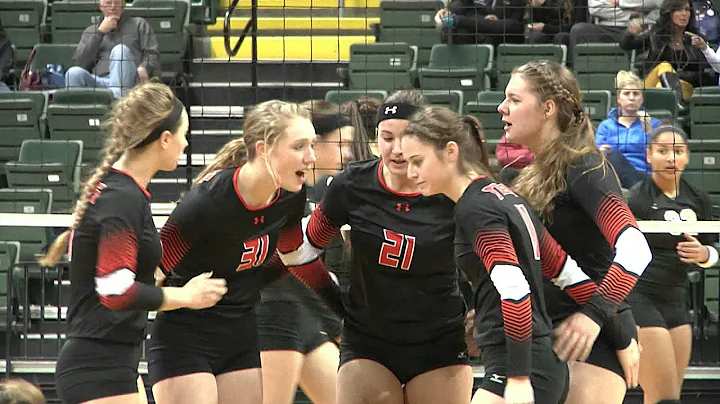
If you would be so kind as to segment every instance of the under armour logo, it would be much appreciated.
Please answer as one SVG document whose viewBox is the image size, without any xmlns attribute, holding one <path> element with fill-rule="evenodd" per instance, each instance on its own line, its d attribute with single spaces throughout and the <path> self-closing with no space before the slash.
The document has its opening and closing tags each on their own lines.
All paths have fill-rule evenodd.
<svg viewBox="0 0 720 404">
<path fill-rule="evenodd" d="M 401 211 L 403 207 L 401 206 L 404 204 L 400 203 L 397 203 L 396 205 L 396 209 L 397 211 Z M 405 204 L 404 210 L 407 212 L 409 212 L 410 208 L 409 209 L 409 204 Z"/>
<path fill-rule="evenodd" d="M 397 105 L 396 105 L 392 107 L 385 107 L 385 113 L 386 115 L 391 114 L 396 114 L 397 112 Z"/>
<path fill-rule="evenodd" d="M 261 217 L 255 217 L 254 220 L 254 225 L 263 224 L 264 224 L 264 216 L 259 216 Z"/>
</svg>

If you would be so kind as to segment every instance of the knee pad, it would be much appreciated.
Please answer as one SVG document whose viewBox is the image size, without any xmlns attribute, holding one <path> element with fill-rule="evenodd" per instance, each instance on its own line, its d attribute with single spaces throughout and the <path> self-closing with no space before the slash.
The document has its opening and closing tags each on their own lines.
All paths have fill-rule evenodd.
<svg viewBox="0 0 720 404">
<path fill-rule="evenodd" d="M 656 402 L 656 404 L 681 404 L 681 401 L 678 399 L 666 399 Z"/>
</svg>

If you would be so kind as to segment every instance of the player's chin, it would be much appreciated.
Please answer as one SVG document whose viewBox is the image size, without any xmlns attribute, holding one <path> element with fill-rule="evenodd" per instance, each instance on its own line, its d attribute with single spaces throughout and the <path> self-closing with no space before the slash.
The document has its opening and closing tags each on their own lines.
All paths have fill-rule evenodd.
<svg viewBox="0 0 720 404">
<path fill-rule="evenodd" d="M 284 185 L 283 183 L 283 188 L 290 192 L 299 192 L 307 181 L 308 171 L 296 171 L 292 177 L 288 179 Z"/>
</svg>

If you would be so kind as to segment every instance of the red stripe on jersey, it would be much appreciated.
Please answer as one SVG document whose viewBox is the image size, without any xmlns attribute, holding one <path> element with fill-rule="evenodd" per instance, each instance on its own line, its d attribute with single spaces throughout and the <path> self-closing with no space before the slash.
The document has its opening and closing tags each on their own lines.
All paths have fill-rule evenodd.
<svg viewBox="0 0 720 404">
<path fill-rule="evenodd" d="M 326 217 L 322 211 L 322 206 L 320 204 L 313 212 L 307 228 L 307 236 L 312 245 L 318 248 L 324 248 L 338 233 L 340 229 L 336 226 Z"/>
<path fill-rule="evenodd" d="M 548 279 L 552 279 L 556 278 L 564 266 L 568 255 L 544 227 L 540 237 L 541 265 L 543 276 Z"/>
<path fill-rule="evenodd" d="M 614 247 L 617 241 L 619 235 L 626 227 L 638 227 L 635 218 L 624 201 L 618 196 L 614 194 L 608 194 L 601 202 L 596 213 L 596 223 L 598 223 L 601 231 L 610 245 Z"/>
<path fill-rule="evenodd" d="M 127 308 L 134 300 L 138 292 L 139 288 L 137 281 L 135 283 L 122 294 L 120 295 L 112 295 L 104 296 L 97 294 L 99 298 L 101 304 L 108 308 L 112 310 L 123 310 Z"/>
<path fill-rule="evenodd" d="M 617 264 L 613 263 L 598 288 L 598 293 L 617 306 L 627 296 L 634 286 L 637 280 L 637 276 L 625 270 Z"/>
<path fill-rule="evenodd" d="M 278 241 L 277 248 L 281 253 L 288 253 L 292 252 L 296 250 L 302 245 L 303 241 L 303 236 L 302 227 L 301 223 L 297 223 L 296 225 L 289 228 L 282 229 L 279 235 Z"/>
<path fill-rule="evenodd" d="M 591 280 L 587 280 L 587 281 L 576 284 L 565 288 L 565 292 L 577 303 L 580 305 L 587 303 L 597 290 L 597 284 Z"/>
<path fill-rule="evenodd" d="M 161 267 L 167 275 L 182 259 L 188 251 L 190 247 L 184 239 L 178 224 L 170 221 L 167 221 L 160 231 L 160 238 L 162 245 L 162 250 Z"/>
<path fill-rule="evenodd" d="M 319 258 L 308 263 L 298 266 L 288 267 L 289 271 L 308 287 L 315 291 L 326 287 L 333 282 L 328 272 L 325 270 L 323 265 Z"/>
<path fill-rule="evenodd" d="M 492 229 L 488 230 L 479 230 L 474 241 L 475 252 L 482 260 L 488 272 L 491 271 L 494 265 L 503 263 L 508 264 L 519 265 L 513 244 L 510 236 L 507 230 L 503 229 Z"/>
<path fill-rule="evenodd" d="M 126 268 L 135 273 L 137 264 L 138 246 L 137 238 L 133 230 L 129 229 L 122 229 L 109 233 L 100 239 L 98 248 L 97 265 L 96 270 L 98 278 L 104 276 L 121 269 Z"/>
<path fill-rule="evenodd" d="M 532 309 L 530 295 L 517 302 L 506 300 L 502 300 L 501 307 L 503 318 L 505 334 L 512 340 L 518 342 L 524 342 L 530 340 L 532 335 Z"/>
</svg>

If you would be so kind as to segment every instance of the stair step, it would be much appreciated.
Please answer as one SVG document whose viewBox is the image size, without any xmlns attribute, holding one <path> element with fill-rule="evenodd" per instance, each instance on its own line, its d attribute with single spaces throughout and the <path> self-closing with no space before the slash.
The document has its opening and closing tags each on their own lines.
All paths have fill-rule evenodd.
<svg viewBox="0 0 720 404">
<path fill-rule="evenodd" d="M 341 2 L 344 8 L 376 8 L 380 7 L 380 0 L 258 0 L 258 9 L 273 8 L 337 8 L 341 6 Z M 242 1 L 237 4 L 237 9 L 247 9 L 251 8 L 251 2 Z M 220 9 L 228 9 L 233 0 L 220 0 Z"/>
<path fill-rule="evenodd" d="M 258 37 L 258 60 L 266 60 L 283 61 L 287 60 L 300 61 L 349 61 L 350 46 L 355 43 L 375 43 L 375 36 L 365 36 L 350 35 L 346 36 L 292 36 Z M 210 37 L 211 47 L 211 57 L 227 59 L 229 56 L 225 48 L 223 37 Z M 249 36 L 243 42 L 237 54 L 231 59 L 246 60 L 251 60 L 251 42 Z M 230 44 L 233 45 L 238 41 L 238 36 L 230 37 Z"/>
<path fill-rule="evenodd" d="M 368 30 L 370 24 L 379 23 L 380 19 L 376 17 L 371 17 L 367 18 L 361 17 L 313 17 L 309 18 L 305 17 L 260 17 L 258 20 L 258 32 L 273 30 L 271 31 L 294 30 L 320 31 L 327 30 L 333 31 L 342 30 Z M 250 17 L 232 17 L 230 23 L 230 31 L 243 31 Z M 219 17 L 214 25 L 207 26 L 207 31 L 211 33 L 222 33 L 224 28 L 224 17 Z"/>
<path fill-rule="evenodd" d="M 257 70 L 257 79 L 261 87 L 268 83 L 276 82 L 295 83 L 305 83 L 326 82 L 332 80 L 339 80 L 337 73 L 338 68 L 347 67 L 347 63 L 332 61 L 327 62 L 315 61 L 311 63 L 304 61 L 280 60 L 282 61 L 258 61 Z M 194 82 L 216 82 L 220 81 L 235 82 L 251 82 L 252 61 L 230 60 L 226 58 L 194 58 L 190 67 Z"/>
</svg>

